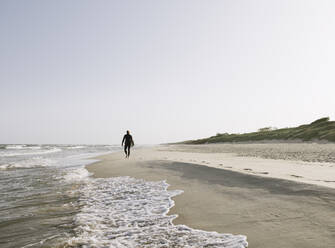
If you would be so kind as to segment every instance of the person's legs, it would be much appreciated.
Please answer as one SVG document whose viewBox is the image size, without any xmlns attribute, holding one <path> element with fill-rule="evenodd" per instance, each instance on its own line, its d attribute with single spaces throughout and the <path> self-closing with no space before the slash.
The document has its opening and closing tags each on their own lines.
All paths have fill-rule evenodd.
<svg viewBox="0 0 335 248">
<path fill-rule="evenodd" d="M 130 153 L 130 146 L 131 148 L 130 144 L 128 145 L 127 146 L 127 156 L 129 159 Z"/>
<path fill-rule="evenodd" d="M 126 158 L 128 156 L 127 153 L 127 145 L 125 143 L 124 147 L 124 151 L 126 155 Z"/>
</svg>

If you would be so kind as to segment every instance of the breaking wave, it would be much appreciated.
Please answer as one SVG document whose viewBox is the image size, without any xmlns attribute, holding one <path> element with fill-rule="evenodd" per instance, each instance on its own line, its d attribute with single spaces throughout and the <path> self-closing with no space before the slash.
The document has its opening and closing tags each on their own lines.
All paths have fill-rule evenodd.
<svg viewBox="0 0 335 248">
<path fill-rule="evenodd" d="M 45 154 L 54 153 L 62 151 L 63 150 L 59 148 L 45 149 L 47 150 L 36 151 L 34 150 L 39 150 L 40 148 L 36 149 L 31 149 L 20 152 L 0 152 L 0 157 L 10 157 L 23 156 L 40 155 Z M 17 148 L 17 150 L 22 150 L 18 148 Z"/>
<path fill-rule="evenodd" d="M 18 161 L 2 164 L 0 166 L 0 170 L 14 169 L 33 168 L 44 167 L 52 165 L 56 162 L 55 161 L 51 159 L 39 157 L 34 157 L 27 160 L 24 160 Z"/>
</svg>

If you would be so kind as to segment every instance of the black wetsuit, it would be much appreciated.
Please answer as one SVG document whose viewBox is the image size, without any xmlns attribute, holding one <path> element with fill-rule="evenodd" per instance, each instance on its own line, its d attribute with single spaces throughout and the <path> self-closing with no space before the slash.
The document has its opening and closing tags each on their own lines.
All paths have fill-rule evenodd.
<svg viewBox="0 0 335 248">
<path fill-rule="evenodd" d="M 126 154 L 126 157 L 129 157 L 130 153 L 130 147 L 134 145 L 134 143 L 131 135 L 129 134 L 125 134 L 122 141 L 122 146 L 124 143 L 124 150 Z"/>
</svg>

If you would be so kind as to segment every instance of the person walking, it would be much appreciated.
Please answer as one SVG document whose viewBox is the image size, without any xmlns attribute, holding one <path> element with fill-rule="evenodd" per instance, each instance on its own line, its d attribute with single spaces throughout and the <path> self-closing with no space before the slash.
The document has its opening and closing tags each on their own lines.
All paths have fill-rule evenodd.
<svg viewBox="0 0 335 248">
<path fill-rule="evenodd" d="M 134 146 L 134 144 L 132 136 L 131 137 L 130 133 L 128 129 L 127 131 L 123 138 L 122 143 L 122 147 L 124 144 L 124 151 L 126 155 L 126 158 L 129 158 L 130 154 L 130 150 L 131 146 Z"/>
</svg>

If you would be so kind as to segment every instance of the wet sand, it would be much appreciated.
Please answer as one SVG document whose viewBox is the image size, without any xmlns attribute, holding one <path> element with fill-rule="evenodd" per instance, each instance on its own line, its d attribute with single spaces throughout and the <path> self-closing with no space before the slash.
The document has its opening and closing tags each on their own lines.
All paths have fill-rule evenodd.
<svg viewBox="0 0 335 248">
<path fill-rule="evenodd" d="M 94 177 L 104 177 L 127 176 L 149 180 L 165 180 L 171 185 L 169 189 L 182 189 L 184 193 L 174 198 L 176 206 L 170 210 L 170 214 L 179 214 L 178 218 L 174 220 L 174 224 L 184 224 L 194 228 L 211 231 L 246 235 L 251 248 L 290 248 L 305 247 L 303 248 L 333 247 L 335 243 L 335 189 L 308 184 L 299 183 L 292 181 L 233 171 L 222 168 L 215 168 L 189 161 L 175 161 L 177 152 L 175 146 L 171 152 L 165 149 L 164 154 L 160 153 L 161 147 L 150 148 L 134 150 L 129 160 L 124 159 L 122 152 L 99 157 L 100 162 L 87 166 L 88 170 L 94 173 Z M 185 160 L 185 151 L 180 153 L 180 160 Z M 175 159 L 169 160 L 169 155 Z M 193 155 L 199 154 L 192 151 Z"/>
</svg>

